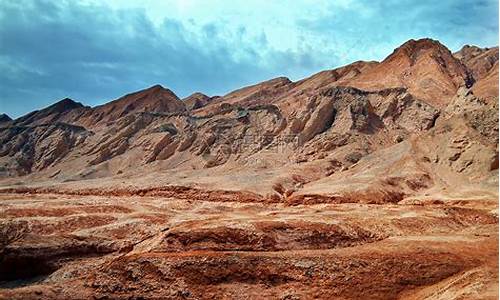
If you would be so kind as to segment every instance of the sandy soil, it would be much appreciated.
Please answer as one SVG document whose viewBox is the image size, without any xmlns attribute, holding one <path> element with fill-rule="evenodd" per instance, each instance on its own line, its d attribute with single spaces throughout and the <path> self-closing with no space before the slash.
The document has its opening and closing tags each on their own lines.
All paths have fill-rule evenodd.
<svg viewBox="0 0 500 300">
<path fill-rule="evenodd" d="M 0 193 L 0 221 L 11 237 L 2 250 L 0 297 L 4 299 L 87 299 L 93 297 L 99 299 L 354 299 L 497 299 L 498 292 L 498 205 L 496 200 L 456 201 L 410 201 L 387 204 L 346 203 L 342 204 L 290 205 L 279 203 L 192 200 L 161 196 L 119 195 L 80 195 L 37 193 Z"/>
</svg>

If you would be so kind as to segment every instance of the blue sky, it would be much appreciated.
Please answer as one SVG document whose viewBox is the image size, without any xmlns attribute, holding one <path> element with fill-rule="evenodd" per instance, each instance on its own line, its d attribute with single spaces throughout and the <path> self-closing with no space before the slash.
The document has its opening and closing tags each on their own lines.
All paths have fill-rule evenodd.
<svg viewBox="0 0 500 300">
<path fill-rule="evenodd" d="M 88 0 L 0 0 L 0 111 L 16 117 L 67 97 L 91 106 L 101 104 L 127 93 L 157 84 L 170 88 L 181 98 L 198 91 L 211 95 L 220 95 L 242 86 L 279 76 L 286 76 L 295 81 L 322 70 L 334 68 L 358 60 L 381 60 L 406 40 L 427 37 L 436 38 L 455 52 L 465 44 L 484 46 L 498 46 L 498 0 L 451 0 L 433 1 L 383 0 L 295 1 L 267 0 L 166 0 L 160 1 L 110 0 L 106 1 Z"/>
</svg>

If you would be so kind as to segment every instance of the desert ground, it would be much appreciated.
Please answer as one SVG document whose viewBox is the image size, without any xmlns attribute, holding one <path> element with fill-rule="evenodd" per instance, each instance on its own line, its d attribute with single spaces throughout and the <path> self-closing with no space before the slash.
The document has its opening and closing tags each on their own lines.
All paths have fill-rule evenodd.
<svg viewBox="0 0 500 300">
<path fill-rule="evenodd" d="M 299 205 L 285 205 L 278 203 L 205 200 L 195 200 L 145 195 L 76 195 L 26 192 L 22 194 L 1 194 L 1 222 L 8 222 L 8 234 L 20 233 L 6 251 L 2 266 L 2 296 L 6 299 L 63 299 L 114 298 L 257 299 L 261 298 L 292 299 L 496 299 L 498 294 L 498 205 L 496 199 L 465 201 L 413 201 L 409 203 L 369 204 L 354 203 Z"/>
</svg>

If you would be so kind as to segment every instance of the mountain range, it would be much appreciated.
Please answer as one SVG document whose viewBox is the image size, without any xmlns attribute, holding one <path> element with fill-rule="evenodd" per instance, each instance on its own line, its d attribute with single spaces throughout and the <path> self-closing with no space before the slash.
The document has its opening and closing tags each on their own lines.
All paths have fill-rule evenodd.
<svg viewBox="0 0 500 300">
<path fill-rule="evenodd" d="M 68 98 L 15 119 L 0 114 L 0 299 L 453 299 L 498 299 L 498 63 L 499 49 L 465 46 L 454 54 L 437 40 L 409 40 L 381 61 L 359 61 L 296 81 L 281 76 L 216 97 L 197 92 L 184 99 L 158 84 L 93 108 Z"/>
<path fill-rule="evenodd" d="M 225 95 L 211 97 L 198 92 L 182 100 L 168 89 L 158 84 L 96 107 L 90 107 L 66 98 L 52 105 L 12 120 L 6 114 L 0 117 L 0 173 L 2 185 L 9 186 L 27 182 L 71 186 L 80 184 L 97 187 L 175 185 L 226 190 L 248 191 L 262 198 L 296 202 L 315 194 L 337 198 L 376 194 L 397 199 L 437 194 L 457 194 L 496 193 L 498 158 L 498 48 L 480 48 L 467 45 L 454 54 L 435 39 L 408 40 L 381 62 L 359 61 L 336 69 L 323 71 L 296 82 L 280 77 L 236 90 Z"/>
</svg>

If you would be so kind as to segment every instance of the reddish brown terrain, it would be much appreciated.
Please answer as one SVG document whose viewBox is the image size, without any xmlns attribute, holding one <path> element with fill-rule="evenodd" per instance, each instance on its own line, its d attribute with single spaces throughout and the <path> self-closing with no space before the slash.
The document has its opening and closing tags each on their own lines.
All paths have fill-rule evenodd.
<svg viewBox="0 0 500 300">
<path fill-rule="evenodd" d="M 423 299 L 498 299 L 498 47 L 485 49 L 467 45 L 454 54 L 438 41 L 426 39 L 407 41 L 381 62 L 358 62 L 332 70 L 326 70 L 296 82 L 280 77 L 236 90 L 226 95 L 210 97 L 199 92 L 181 100 L 171 91 L 158 85 L 127 95 L 98 107 L 87 107 L 68 98 L 14 120 L 0 114 L 0 299 Z"/>
</svg>

